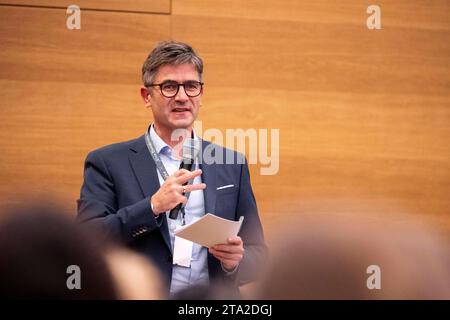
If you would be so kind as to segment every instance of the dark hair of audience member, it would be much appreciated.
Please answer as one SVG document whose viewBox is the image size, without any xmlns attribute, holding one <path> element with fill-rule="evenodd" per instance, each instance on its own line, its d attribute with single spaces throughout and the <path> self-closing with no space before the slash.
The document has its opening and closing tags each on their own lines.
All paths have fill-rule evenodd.
<svg viewBox="0 0 450 320">
<path fill-rule="evenodd" d="M 116 292 L 112 276 L 99 244 L 76 225 L 63 210 L 48 207 L 32 208 L 28 207 L 2 213 L 0 223 L 0 297 L 10 299 L 116 299 Z M 73 265 L 78 266 L 80 270 L 80 290 L 67 285 L 69 277 L 74 275 L 74 271 L 67 268 Z"/>
</svg>

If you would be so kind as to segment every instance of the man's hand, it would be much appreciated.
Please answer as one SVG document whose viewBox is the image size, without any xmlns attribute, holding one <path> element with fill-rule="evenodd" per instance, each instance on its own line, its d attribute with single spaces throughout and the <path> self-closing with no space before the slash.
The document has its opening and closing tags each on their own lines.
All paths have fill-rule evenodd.
<svg viewBox="0 0 450 320">
<path fill-rule="evenodd" d="M 153 207 L 153 212 L 157 215 L 172 209 L 180 203 L 186 204 L 188 198 L 184 196 L 184 192 L 191 192 L 197 190 L 201 190 L 206 188 L 206 184 L 202 183 L 183 186 L 184 183 L 202 174 L 200 169 L 192 171 L 192 172 L 184 169 L 176 170 L 173 175 L 169 176 L 156 193 L 152 196 L 150 200 Z"/>
<path fill-rule="evenodd" d="M 243 258 L 244 254 L 243 240 L 238 236 L 234 236 L 227 239 L 229 241 L 225 244 L 218 244 L 213 246 L 209 248 L 209 252 L 215 257 L 220 260 L 224 268 L 228 270 L 233 270 L 240 262 Z"/>
</svg>

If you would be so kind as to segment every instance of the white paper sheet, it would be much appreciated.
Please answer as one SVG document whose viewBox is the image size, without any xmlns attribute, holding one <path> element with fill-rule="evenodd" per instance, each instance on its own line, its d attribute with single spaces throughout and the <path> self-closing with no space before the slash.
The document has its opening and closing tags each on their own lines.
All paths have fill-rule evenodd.
<svg viewBox="0 0 450 320">
<path fill-rule="evenodd" d="M 182 238 L 196 243 L 208 248 L 217 244 L 227 243 L 227 239 L 231 236 L 237 235 L 241 227 L 244 217 L 240 217 L 239 221 L 234 221 L 221 218 L 212 214 L 208 213 L 198 220 L 175 231 L 175 235 Z"/>
</svg>

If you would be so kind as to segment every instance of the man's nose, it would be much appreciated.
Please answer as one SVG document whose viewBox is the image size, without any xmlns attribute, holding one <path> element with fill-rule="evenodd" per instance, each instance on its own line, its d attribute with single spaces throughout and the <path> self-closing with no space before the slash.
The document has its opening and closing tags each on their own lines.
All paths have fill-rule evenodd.
<svg viewBox="0 0 450 320">
<path fill-rule="evenodd" d="M 175 100 L 180 101 L 187 101 L 189 98 L 186 93 L 185 90 L 184 85 L 180 85 L 179 89 L 175 97 Z"/>
</svg>

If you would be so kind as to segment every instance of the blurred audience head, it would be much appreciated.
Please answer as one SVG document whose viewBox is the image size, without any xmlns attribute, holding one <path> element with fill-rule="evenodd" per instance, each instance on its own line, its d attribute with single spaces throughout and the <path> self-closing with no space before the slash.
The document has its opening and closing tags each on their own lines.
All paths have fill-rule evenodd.
<svg viewBox="0 0 450 320">
<path fill-rule="evenodd" d="M 106 259 L 113 275 L 115 285 L 117 289 L 117 298 L 127 300 L 149 300 L 166 299 L 165 292 L 159 272 L 145 257 L 122 247 L 117 246 L 109 249 L 106 254 Z"/>
<path fill-rule="evenodd" d="M 255 298 L 262 299 L 450 299 L 450 252 L 448 238 L 416 220 L 413 215 L 382 216 L 353 216 L 322 215 L 318 216 L 301 216 L 294 219 L 278 232 L 271 247 L 272 260 L 267 269 L 265 279 L 257 288 Z"/>
<path fill-rule="evenodd" d="M 157 299 L 162 297 L 158 285 L 159 278 L 157 272 L 146 259 L 116 244 L 99 242 L 95 234 L 89 233 L 73 221 L 67 211 L 53 205 L 38 207 L 22 207 L 9 210 L 0 214 L 0 297 L 11 299 Z"/>
<path fill-rule="evenodd" d="M 0 286 L 1 296 L 14 299 L 116 299 L 116 294 L 111 274 L 98 244 L 80 230 L 65 213 L 54 207 L 41 207 L 37 208 L 23 207 L 10 212 L 3 213 L 0 222 Z M 77 273 L 79 273 L 79 283 L 81 288 L 77 290 Z"/>
</svg>

